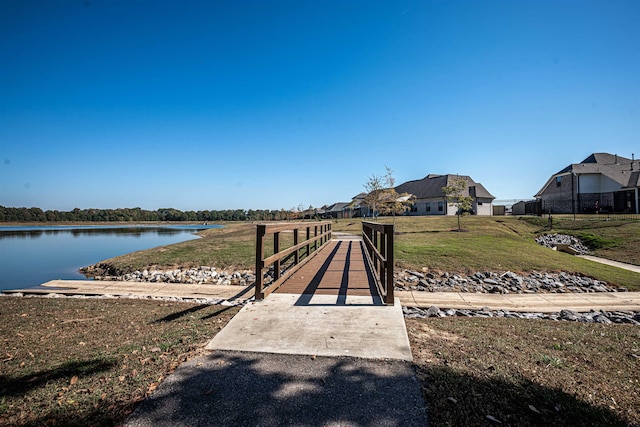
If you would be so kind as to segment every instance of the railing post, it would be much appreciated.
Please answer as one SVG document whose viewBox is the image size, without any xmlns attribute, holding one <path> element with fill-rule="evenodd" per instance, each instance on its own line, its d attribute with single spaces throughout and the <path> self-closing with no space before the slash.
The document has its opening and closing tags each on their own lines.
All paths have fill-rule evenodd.
<svg viewBox="0 0 640 427">
<path fill-rule="evenodd" d="M 385 257 L 387 266 L 386 267 L 386 272 L 387 276 L 386 281 L 387 286 L 386 297 L 386 301 L 385 301 L 387 305 L 394 305 L 394 236 L 394 225 L 385 225 L 385 233 L 387 237 L 386 252 Z"/>
<path fill-rule="evenodd" d="M 380 234 L 380 244 L 379 251 L 381 255 L 385 257 L 385 262 L 380 262 L 379 271 L 379 275 L 381 284 L 384 290 L 387 288 L 386 279 L 386 272 L 385 270 L 387 266 L 386 261 L 387 254 L 386 253 L 386 237 L 384 232 L 386 232 L 386 227 Z M 376 235 L 378 234 L 376 231 Z"/>
<path fill-rule="evenodd" d="M 281 251 L 280 250 L 279 237 L 280 232 L 276 232 L 275 234 L 274 232 L 274 254 L 276 254 Z M 280 261 L 279 259 L 274 262 L 274 281 L 278 280 L 280 277 Z"/>
<path fill-rule="evenodd" d="M 368 237 L 372 242 L 372 232 L 371 228 L 367 225 L 363 223 L 363 232 L 367 238 Z M 373 254 L 373 252 L 371 248 L 367 245 L 366 248 L 369 254 L 369 257 L 372 258 Z"/>
<path fill-rule="evenodd" d="M 379 252 L 382 252 L 379 250 L 378 241 L 378 237 L 379 233 L 377 230 L 373 230 L 373 245 L 375 249 Z M 378 268 L 378 261 L 377 257 L 374 257 L 373 261 L 374 265 L 374 268 Z"/>
<path fill-rule="evenodd" d="M 306 229 L 306 240 L 308 241 L 310 238 L 310 226 L 307 226 Z M 308 243 L 306 246 L 306 257 L 308 258 L 310 255 L 310 246 Z"/>
<path fill-rule="evenodd" d="M 264 299 L 263 284 L 264 255 L 264 239 L 266 232 L 266 225 L 257 225 L 256 234 L 256 269 L 255 273 L 256 277 L 255 282 L 255 300 L 260 300 Z"/>
<path fill-rule="evenodd" d="M 294 246 L 296 246 L 297 245 L 299 240 L 298 237 L 299 231 L 296 227 L 296 229 L 294 229 Z M 294 263 L 296 266 L 299 262 L 299 249 L 297 249 L 294 254 Z"/>
</svg>

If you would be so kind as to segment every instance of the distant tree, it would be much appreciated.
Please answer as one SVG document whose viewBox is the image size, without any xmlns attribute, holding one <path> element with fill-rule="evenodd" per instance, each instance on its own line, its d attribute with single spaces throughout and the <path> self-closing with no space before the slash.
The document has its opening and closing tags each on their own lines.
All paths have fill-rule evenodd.
<svg viewBox="0 0 640 427">
<path fill-rule="evenodd" d="M 460 217 L 464 215 L 468 215 L 472 209 L 473 198 L 469 195 L 465 195 L 467 186 L 466 180 L 462 178 L 459 178 L 452 180 L 451 184 L 441 188 L 449 205 L 453 204 L 457 208 L 456 213 L 458 225 L 458 231 L 461 231 L 461 224 Z"/>
<path fill-rule="evenodd" d="M 378 212 L 378 208 L 382 198 L 382 191 L 384 188 L 384 181 L 383 177 L 374 174 L 373 173 L 364 185 L 366 191 L 366 195 L 364 197 L 364 202 L 367 206 L 371 214 L 371 216 L 375 218 Z"/>
<path fill-rule="evenodd" d="M 395 216 L 404 214 L 413 204 L 415 200 L 415 196 L 408 193 L 399 194 L 392 188 L 385 192 L 386 197 L 381 206 L 381 212 L 387 215 L 392 215 L 395 223 Z"/>
<path fill-rule="evenodd" d="M 299 213 L 298 207 L 294 206 L 290 208 L 291 209 L 287 212 L 287 216 L 288 220 L 296 220 L 298 219 Z"/>
<path fill-rule="evenodd" d="M 408 207 L 413 203 L 413 196 L 406 193 L 398 194 L 395 188 L 395 179 L 393 176 L 393 171 L 387 166 L 385 166 L 386 172 L 384 176 L 372 175 L 364 186 L 367 191 L 363 201 L 371 208 L 374 216 L 379 212 L 385 215 L 392 215 L 395 223 L 395 215 L 404 213 Z"/>
</svg>

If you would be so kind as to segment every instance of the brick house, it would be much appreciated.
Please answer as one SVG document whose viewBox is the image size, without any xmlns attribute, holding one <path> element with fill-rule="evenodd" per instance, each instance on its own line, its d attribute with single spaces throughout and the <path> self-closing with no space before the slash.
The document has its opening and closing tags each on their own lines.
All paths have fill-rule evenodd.
<svg viewBox="0 0 640 427">
<path fill-rule="evenodd" d="M 444 175 L 431 174 L 422 179 L 410 181 L 404 183 L 394 188 L 398 194 L 407 193 L 414 195 L 416 199 L 408 215 L 454 215 L 458 212 L 455 204 L 448 204 L 441 188 L 451 185 L 454 180 L 463 179 L 467 182 L 467 186 L 463 195 L 467 195 L 471 196 L 473 200 L 472 205 L 473 214 L 490 216 L 494 213 L 492 204 L 495 197 L 490 194 L 483 185 L 475 181 L 468 176 L 448 174 Z"/>
<path fill-rule="evenodd" d="M 581 162 L 576 164 L 572 164 L 551 176 L 535 197 L 540 202 L 543 213 L 574 213 L 603 212 L 618 212 L 639 213 L 640 162 L 608 153 L 593 153 Z"/>
</svg>

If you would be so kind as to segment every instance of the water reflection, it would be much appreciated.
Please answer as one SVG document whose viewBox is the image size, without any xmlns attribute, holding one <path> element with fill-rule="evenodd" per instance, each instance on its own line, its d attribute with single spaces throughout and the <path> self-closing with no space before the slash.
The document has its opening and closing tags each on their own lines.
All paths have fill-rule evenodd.
<svg viewBox="0 0 640 427">
<path fill-rule="evenodd" d="M 210 228 L 217 228 L 221 226 L 189 225 L 173 225 L 171 226 L 48 226 L 0 227 L 0 267 L 2 271 L 0 278 L 0 290 L 36 286 L 50 280 L 59 279 L 85 279 L 78 269 L 112 257 L 145 249 L 172 244 L 198 238 L 195 232 Z"/>
<path fill-rule="evenodd" d="M 199 226 L 189 225 L 187 226 L 167 226 L 163 227 L 155 226 L 122 226 L 118 227 L 108 226 L 81 227 L 63 226 L 37 227 L 6 227 L 0 226 L 0 240 L 5 239 L 14 238 L 29 239 L 38 238 L 44 235 L 70 234 L 74 236 L 107 235 L 123 235 L 135 237 L 139 237 L 145 234 L 152 234 L 169 236 L 184 233 L 191 233 L 211 228 L 219 228 L 222 226 L 212 225 L 205 225 Z"/>
</svg>

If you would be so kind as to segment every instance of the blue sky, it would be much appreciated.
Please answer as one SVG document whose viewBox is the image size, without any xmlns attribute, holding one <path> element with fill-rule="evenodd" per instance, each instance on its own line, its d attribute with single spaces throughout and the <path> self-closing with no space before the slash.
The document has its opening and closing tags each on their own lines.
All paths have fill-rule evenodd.
<svg viewBox="0 0 640 427">
<path fill-rule="evenodd" d="M 0 4 L 0 205 L 49 209 L 141 207 L 148 210 L 169 207 L 185 210 L 253 208 L 276 209 L 350 201 L 372 174 L 383 175 L 389 165 L 398 184 L 431 174 L 461 173 L 481 182 L 497 199 L 531 198 L 553 173 L 596 152 L 640 156 L 640 1 L 448 1 L 231 1 L 3 0 Z"/>
</svg>

